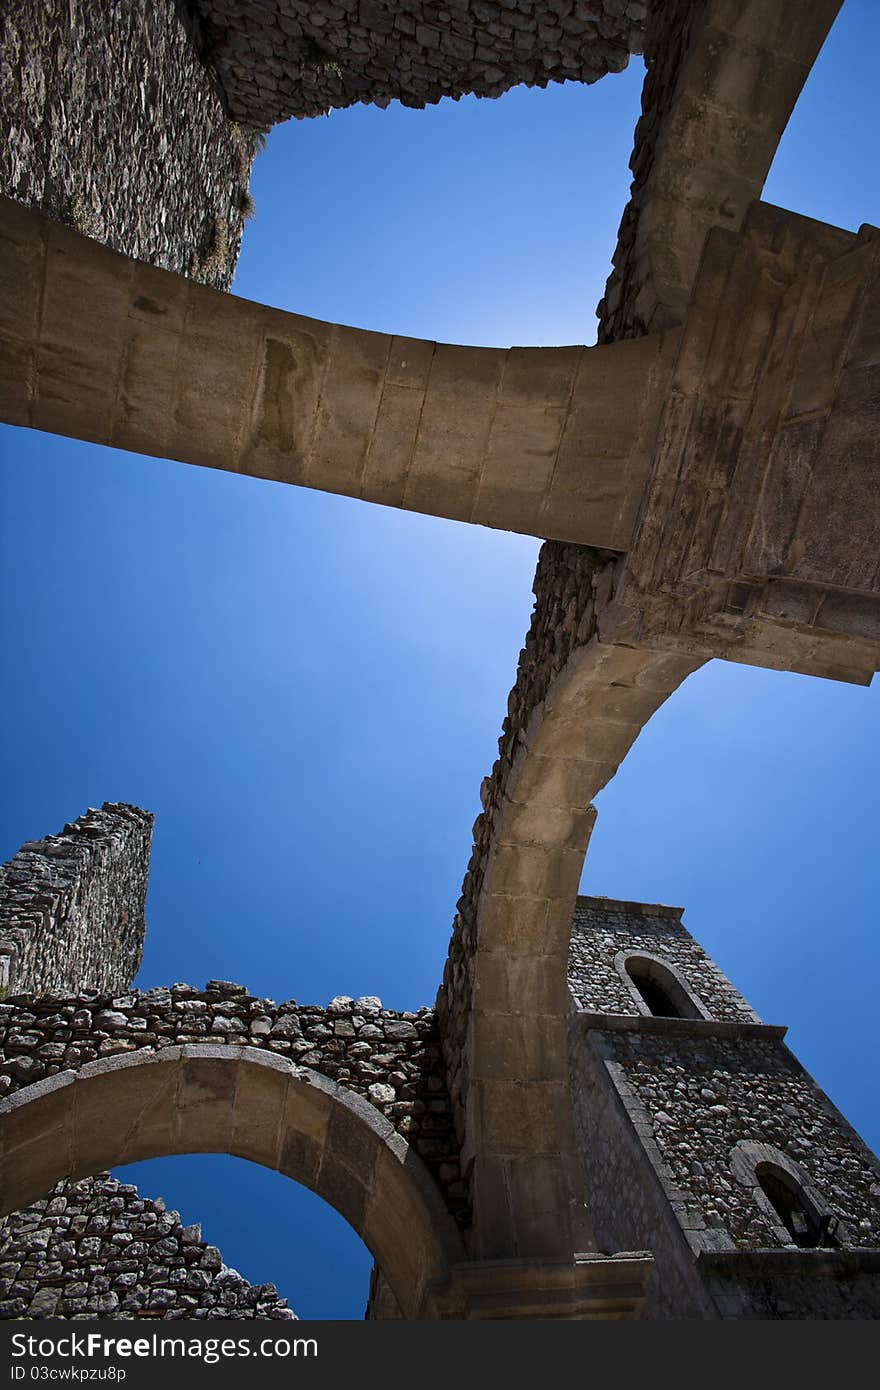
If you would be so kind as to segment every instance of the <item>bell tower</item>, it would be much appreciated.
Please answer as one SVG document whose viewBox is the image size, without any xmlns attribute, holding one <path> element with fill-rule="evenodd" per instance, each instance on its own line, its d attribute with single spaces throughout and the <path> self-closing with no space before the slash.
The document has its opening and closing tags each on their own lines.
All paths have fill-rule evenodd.
<svg viewBox="0 0 880 1390">
<path fill-rule="evenodd" d="M 785 1045 L 785 1028 L 763 1023 L 683 926 L 678 908 L 581 896 L 574 915 L 570 954 L 572 1088 L 579 1148 L 598 1242 L 602 1250 L 651 1249 L 656 1263 L 643 1316 L 650 1318 L 861 1318 L 880 1316 L 880 1164 Z"/>
</svg>

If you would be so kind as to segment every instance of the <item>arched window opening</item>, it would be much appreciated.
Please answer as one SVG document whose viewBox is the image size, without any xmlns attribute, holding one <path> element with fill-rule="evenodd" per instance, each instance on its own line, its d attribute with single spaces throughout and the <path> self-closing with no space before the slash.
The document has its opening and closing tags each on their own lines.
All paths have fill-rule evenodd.
<svg viewBox="0 0 880 1390">
<path fill-rule="evenodd" d="M 672 999 L 659 980 L 634 963 L 628 968 L 630 976 L 640 993 L 651 1014 L 662 1017 L 681 1017 L 681 1014 Z"/>
<path fill-rule="evenodd" d="M 831 1213 L 819 1213 L 808 1200 L 797 1182 L 782 1168 L 770 1163 L 762 1162 L 755 1166 L 755 1175 L 762 1190 L 794 1244 L 801 1248 L 831 1247 L 836 1244 L 835 1233 L 838 1221 Z"/>
<path fill-rule="evenodd" d="M 626 973 L 649 1014 L 656 1017 L 700 1019 L 704 1015 L 673 972 L 656 959 L 644 956 L 630 956 L 625 961 Z"/>
</svg>

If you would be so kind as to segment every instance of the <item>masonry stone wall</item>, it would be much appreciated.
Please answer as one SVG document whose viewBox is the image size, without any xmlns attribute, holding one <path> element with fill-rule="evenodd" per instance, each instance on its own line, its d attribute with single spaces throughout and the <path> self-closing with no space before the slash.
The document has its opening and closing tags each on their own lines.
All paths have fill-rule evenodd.
<svg viewBox="0 0 880 1390">
<path fill-rule="evenodd" d="M 681 909 L 586 897 L 579 897 L 574 915 L 569 960 L 569 988 L 583 1010 L 602 1014 L 638 1016 L 640 1010 L 614 962 L 619 952 L 637 954 L 642 951 L 674 967 L 714 1020 L 755 1021 L 757 1017 L 741 995 L 680 923 Z"/>
<path fill-rule="evenodd" d="M 596 311 L 599 320 L 598 341 L 604 343 L 641 336 L 648 331 L 648 320 L 656 301 L 645 279 L 645 267 L 637 262 L 636 249 L 639 220 L 647 201 L 648 187 L 660 135 L 674 96 L 681 68 L 687 53 L 697 0 L 664 0 L 652 6 L 645 34 L 644 54 L 647 71 L 642 93 L 641 114 L 634 135 L 634 146 L 629 166 L 633 175 L 628 203 L 623 211 L 612 261 L 613 268 Z"/>
<path fill-rule="evenodd" d="M 745 1140 L 775 1147 L 795 1161 L 842 1225 L 840 1244 L 873 1249 L 880 1246 L 880 1164 L 778 1038 L 714 1036 L 704 1024 L 673 1020 L 674 1027 L 658 1028 L 656 1019 L 652 1032 L 601 1032 L 596 1039 L 615 1085 L 641 1110 L 669 1184 L 679 1192 L 695 1229 L 723 1235 L 730 1246 L 745 1250 L 774 1248 L 780 1244 L 778 1230 L 755 1200 L 754 1193 L 738 1181 L 731 1168 L 732 1149 Z"/>
<path fill-rule="evenodd" d="M 202 64 L 184 15 L 173 0 L 12 0 L 0 10 L 0 191 L 36 208 L 127 255 L 227 290 L 238 254 L 245 215 L 250 209 L 248 182 L 258 134 L 228 120 L 213 74 Z"/>
<path fill-rule="evenodd" d="M 253 1285 L 223 1263 L 217 1248 L 203 1242 L 199 1225 L 182 1226 L 178 1212 L 166 1210 L 164 1200 L 143 1199 L 135 1187 L 102 1174 L 86 1180 L 60 1182 L 46 1198 L 0 1221 L 0 1319 L 88 1318 L 233 1319 L 294 1319 L 294 1315 L 272 1284 Z"/>
<path fill-rule="evenodd" d="M 777 1041 L 744 1047 L 743 1041 L 598 1031 L 573 1022 L 571 1046 L 575 1122 L 598 1245 L 603 1250 L 650 1247 L 656 1262 L 642 1315 L 646 1319 L 717 1318 L 877 1318 L 878 1310 L 880 1195 L 877 1163 L 792 1057 Z M 780 1234 L 766 1219 L 749 1190 L 741 1187 L 730 1167 L 730 1148 L 745 1135 L 756 1136 L 795 1158 L 837 1212 L 847 1214 L 843 1248 L 815 1250 L 780 1249 Z"/>
<path fill-rule="evenodd" d="M 202 33 L 202 54 L 216 73 L 230 114 L 255 126 L 271 125 L 293 116 L 308 117 L 363 101 L 385 107 L 396 97 L 406 106 L 419 107 L 468 93 L 495 98 L 516 84 L 545 87 L 549 81 L 594 81 L 627 65 L 630 53 L 641 52 L 646 12 L 644 0 L 460 0 L 279 0 L 258 6 L 243 0 L 193 0 Z"/>
<path fill-rule="evenodd" d="M 536 601 L 528 634 L 519 656 L 517 672 L 498 744 L 499 754 L 489 775 L 482 783 L 480 797 L 483 808 L 473 827 L 473 847 L 456 912 L 442 986 L 437 999 L 437 1013 L 457 1127 L 461 1133 L 468 1080 L 467 1037 L 471 1014 L 477 938 L 477 911 L 487 863 L 505 788 L 523 732 L 533 711 L 541 704 L 554 677 L 562 670 L 575 648 L 588 642 L 595 633 L 597 609 L 613 583 L 614 559 L 601 552 L 570 544 L 555 544 L 542 547 L 534 584 Z"/>
<path fill-rule="evenodd" d="M 73 1070 L 98 1058 L 201 1041 L 240 1044 L 275 1052 L 326 1076 L 372 1103 L 424 1160 L 459 1219 L 466 1220 L 465 1192 L 460 1180 L 458 1150 L 444 1078 L 434 1015 L 429 1009 L 404 1013 L 383 1009 L 379 999 L 368 995 L 357 1000 L 339 996 L 325 1008 L 253 997 L 241 984 L 211 980 L 203 990 L 184 984 L 115 996 L 82 991 L 74 995 L 21 995 L 0 1003 L 0 1097 L 63 1070 Z"/>
<path fill-rule="evenodd" d="M 126 988 L 140 964 L 145 928 L 144 910 L 153 816 L 125 803 L 105 803 L 100 810 L 91 809 L 57 834 L 23 845 L 11 861 L 0 867 L 0 964 L 4 993 L 27 989 L 67 992 L 84 987 L 114 991 Z"/>
</svg>

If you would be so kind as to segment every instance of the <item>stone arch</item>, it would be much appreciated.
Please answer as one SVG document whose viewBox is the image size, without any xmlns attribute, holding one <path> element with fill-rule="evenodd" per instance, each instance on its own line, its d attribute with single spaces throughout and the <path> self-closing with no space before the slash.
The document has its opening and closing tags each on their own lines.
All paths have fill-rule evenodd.
<svg viewBox="0 0 880 1390">
<path fill-rule="evenodd" d="M 476 910 L 472 1005 L 462 1067 L 464 1167 L 471 1166 L 475 1254 L 490 1257 L 506 1252 L 539 1257 L 593 1248 L 576 1149 L 570 1101 L 566 1020 L 568 944 L 581 870 L 595 816 L 591 800 L 610 779 L 649 717 L 700 663 L 685 657 L 603 643 L 595 636 L 571 654 L 529 719 L 501 795 Z"/>
<path fill-rule="evenodd" d="M 369 1102 L 324 1077 L 275 1054 L 236 1045 L 189 1044 L 104 1058 L 22 1089 L 0 1104 L 0 1215 L 27 1205 L 65 1176 L 83 1177 L 114 1165 L 176 1153 L 225 1152 L 279 1170 L 323 1197 L 348 1220 L 373 1254 L 407 1319 L 434 1317 L 434 1292 L 447 1283 L 451 1266 L 462 1257 L 459 1234 L 420 1158 Z"/>
<path fill-rule="evenodd" d="M 638 623 L 606 612 L 585 639 L 580 632 L 591 622 L 578 597 L 540 580 L 532 632 L 545 645 L 537 660 L 553 663 L 554 679 L 530 703 L 526 662 L 525 712 L 512 695 L 515 752 L 497 776 L 490 824 L 481 828 L 462 898 L 439 1009 L 473 1203 L 475 1252 L 489 1256 L 509 1251 L 546 1255 L 591 1241 L 576 1163 L 568 1095 L 565 980 L 568 939 L 580 872 L 594 818 L 590 800 L 610 779 L 650 715 L 703 660 L 626 645 L 639 640 Z M 602 306 L 601 342 L 665 333 L 685 318 L 709 230 L 717 227 L 739 230 L 761 189 L 798 94 L 840 5 L 840 0 L 791 0 L 785 6 L 712 0 L 676 7 L 678 48 L 658 41 L 649 71 L 645 105 L 654 117 L 637 132 L 635 194 L 624 215 L 615 266 Z M 599 614 L 611 589 L 622 588 L 622 572 L 593 584 Z M 578 638 L 568 646 L 571 611 Z"/>
<path fill-rule="evenodd" d="M 640 989 L 634 970 L 641 970 L 648 978 L 657 982 L 675 1008 L 677 1017 L 708 1020 L 711 1016 L 697 995 L 691 988 L 680 970 L 671 962 L 653 953 L 641 949 L 619 951 L 614 958 L 615 967 L 641 1015 L 651 1016 L 653 1012 Z"/>
</svg>

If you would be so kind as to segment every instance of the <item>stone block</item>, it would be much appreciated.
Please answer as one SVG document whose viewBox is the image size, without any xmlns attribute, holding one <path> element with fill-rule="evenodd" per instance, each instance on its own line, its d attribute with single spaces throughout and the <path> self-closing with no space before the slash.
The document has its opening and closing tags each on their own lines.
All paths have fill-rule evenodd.
<svg viewBox="0 0 880 1390">
<path fill-rule="evenodd" d="M 565 409 L 536 409 L 534 405 L 510 405 L 500 402 L 491 424 L 473 510 L 473 520 L 477 523 L 532 533 L 540 529 L 541 503 L 552 478 L 566 417 Z"/>
<path fill-rule="evenodd" d="M 487 940 L 482 939 L 475 981 L 474 1005 L 479 1012 L 484 1000 L 489 1002 L 485 1005 L 493 1012 L 524 1014 L 530 1018 L 544 1013 L 558 1019 L 564 1016 L 566 1005 L 565 983 L 557 955 L 542 952 L 538 954 L 514 954 L 494 938 L 495 950 L 490 948 Z"/>
<path fill-rule="evenodd" d="M 160 1059 L 153 1053 L 129 1054 L 105 1059 L 82 1068 L 76 1083 L 74 1122 L 74 1175 L 86 1176 L 118 1164 L 183 1151 L 178 1144 L 175 1116 L 179 1076 L 179 1050 L 167 1049 L 171 1056 Z M 113 1128 L 107 1125 L 107 1115 L 113 1115 Z"/>
<path fill-rule="evenodd" d="M 386 381 L 364 466 L 360 488 L 363 499 L 384 505 L 403 506 L 410 463 L 418 434 L 424 398 L 422 392 L 416 388 L 394 384 Z"/>
<path fill-rule="evenodd" d="M 583 354 L 596 350 L 578 346 L 547 348 L 511 347 L 505 355 L 498 399 L 502 405 L 534 408 L 536 402 L 541 401 L 547 410 L 567 412 L 575 381 Z"/>
<path fill-rule="evenodd" d="M 472 348 L 438 344 L 434 353 L 419 431 L 405 496 L 405 505 L 415 510 L 433 510 L 437 514 L 469 520 L 494 412 L 504 356 L 500 350 Z"/>
<path fill-rule="evenodd" d="M 260 307 L 192 285 L 186 330 L 179 349 L 177 383 L 168 446 L 171 457 L 195 464 L 239 471 L 239 460 L 251 411 L 262 344 L 262 325 Z"/>
<path fill-rule="evenodd" d="M 290 1069 L 284 1062 L 279 1066 L 266 1065 L 243 1056 L 239 1064 L 229 1141 L 230 1149 L 239 1156 L 272 1168 L 278 1168 L 279 1146 L 283 1118 L 286 1118 Z M 254 1053 L 256 1049 L 247 1049 L 247 1053 Z"/>
<path fill-rule="evenodd" d="M 480 1132 L 486 1151 L 494 1155 L 510 1157 L 557 1152 L 559 1133 L 565 1133 L 569 1122 L 567 1084 L 561 1080 L 528 1082 L 501 1080 L 479 1082 L 480 1114 Z"/>
<path fill-rule="evenodd" d="M 225 1152 L 232 1122 L 239 1064 L 238 1048 L 230 1047 L 193 1047 L 184 1048 L 184 1056 L 181 1062 L 175 1113 L 175 1136 L 181 1152 Z"/>
<path fill-rule="evenodd" d="M 533 1013 L 528 999 L 517 1000 L 518 1011 L 501 1012 L 498 1008 L 490 1008 L 480 1000 L 495 1002 L 487 990 L 480 992 L 482 965 L 480 961 L 472 1029 L 473 1049 L 470 1081 L 502 1081 L 531 1083 L 556 1082 L 567 1074 L 567 1042 L 562 1009 L 554 1015 Z M 557 962 L 559 983 L 564 985 L 563 962 Z"/>
<path fill-rule="evenodd" d="M 337 327 L 332 336 L 329 356 L 316 415 L 315 430 L 309 459 L 308 480 L 311 486 L 355 496 L 361 495 L 363 473 L 379 409 L 386 367 L 393 340 L 385 335 Z"/>
<path fill-rule="evenodd" d="M 42 236 L 34 236 L 33 216 L 13 200 L 3 198 L 0 202 L 0 337 L 20 343 L 33 343 L 37 340 L 40 295 L 45 273 L 45 243 Z"/>
<path fill-rule="evenodd" d="M 584 849 L 547 849 L 530 845 L 499 845 L 495 851 L 492 873 L 492 881 L 495 892 L 503 882 L 505 894 L 515 897 L 530 897 L 540 899 L 561 899 L 573 902 L 583 863 Z"/>
</svg>

